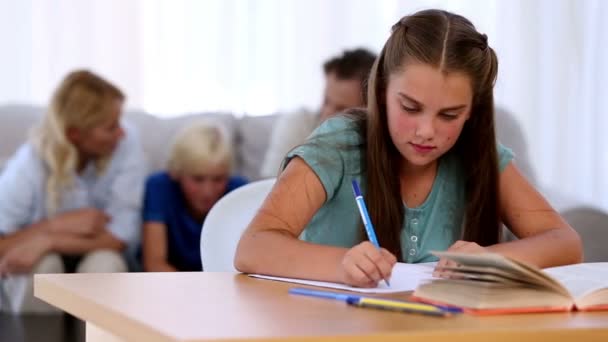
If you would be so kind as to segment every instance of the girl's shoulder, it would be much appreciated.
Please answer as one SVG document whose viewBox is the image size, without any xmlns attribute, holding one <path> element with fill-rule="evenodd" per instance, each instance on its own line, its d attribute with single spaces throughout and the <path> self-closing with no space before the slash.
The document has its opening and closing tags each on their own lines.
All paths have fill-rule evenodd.
<svg viewBox="0 0 608 342">
<path fill-rule="evenodd" d="M 326 143 L 349 144 L 358 144 L 362 143 L 364 138 L 362 133 L 361 126 L 362 124 L 360 120 L 353 116 L 340 114 L 330 118 L 321 123 L 319 127 L 316 128 L 306 141 L 311 142 L 321 141 Z"/>
<path fill-rule="evenodd" d="M 462 173 L 464 167 L 466 167 L 460 155 L 452 149 L 443 156 L 441 157 L 441 161 L 451 172 Z M 499 142 L 497 142 L 496 145 L 498 166 L 501 173 L 506 167 L 515 157 L 513 151 Z"/>
</svg>

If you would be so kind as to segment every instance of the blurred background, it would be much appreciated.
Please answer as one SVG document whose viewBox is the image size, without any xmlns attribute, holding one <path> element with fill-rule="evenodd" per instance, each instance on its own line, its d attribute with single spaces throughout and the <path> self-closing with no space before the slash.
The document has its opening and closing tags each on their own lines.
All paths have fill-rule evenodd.
<svg viewBox="0 0 608 342">
<path fill-rule="evenodd" d="M 497 105 L 513 114 L 521 124 L 534 172 L 542 188 L 553 189 L 568 197 L 608 209 L 608 133 L 608 94 L 604 83 L 608 76 L 608 2 L 599 0 L 464 0 L 460 1 L 386 0 L 201 0 L 197 1 L 171 0 L 0 0 L 0 104 L 45 105 L 58 82 L 71 69 L 84 67 L 92 69 L 119 85 L 128 95 L 128 107 L 145 111 L 161 117 L 172 117 L 194 112 L 230 112 L 238 116 L 285 113 L 304 107 L 314 110 L 320 105 L 323 84 L 322 61 L 346 48 L 362 46 L 379 53 L 393 23 L 402 16 L 424 8 L 443 8 L 465 16 L 487 35 L 499 58 L 499 74 L 496 89 Z"/>
</svg>

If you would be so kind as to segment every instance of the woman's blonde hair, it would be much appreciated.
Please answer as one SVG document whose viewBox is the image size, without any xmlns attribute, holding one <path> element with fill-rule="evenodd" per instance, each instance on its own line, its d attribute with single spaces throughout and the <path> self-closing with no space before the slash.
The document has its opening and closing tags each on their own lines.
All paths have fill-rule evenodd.
<svg viewBox="0 0 608 342">
<path fill-rule="evenodd" d="M 215 123 L 205 121 L 201 121 L 190 125 L 184 128 L 177 134 L 172 146 L 170 156 L 168 162 L 168 171 L 172 174 L 190 174 L 198 172 L 207 167 L 212 167 L 220 165 L 225 165 L 228 171 L 231 171 L 233 160 L 233 154 L 232 145 L 223 126 Z"/>
<path fill-rule="evenodd" d="M 30 141 L 48 168 L 49 174 L 46 184 L 46 204 L 49 214 L 55 213 L 60 205 L 62 191 L 73 184 L 74 176 L 78 163 L 78 152 L 75 146 L 68 140 L 66 133 L 68 128 L 76 128 L 84 130 L 88 130 L 101 124 L 109 118 L 115 101 L 124 101 L 125 96 L 118 88 L 99 76 L 87 70 L 78 70 L 70 73 L 64 78 L 54 93 L 46 113 L 41 122 L 31 132 Z M 94 161 L 97 171 L 102 173 L 111 155 Z"/>
</svg>

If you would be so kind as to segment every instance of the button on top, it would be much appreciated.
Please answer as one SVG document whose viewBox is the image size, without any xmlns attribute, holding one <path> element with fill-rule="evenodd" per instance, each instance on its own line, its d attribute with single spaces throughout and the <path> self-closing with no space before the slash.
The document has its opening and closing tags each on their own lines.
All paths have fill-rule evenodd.
<svg viewBox="0 0 608 342">
<path fill-rule="evenodd" d="M 411 222 L 413 225 L 417 225 L 419 222 L 420 221 L 416 218 L 413 218 L 411 221 Z"/>
</svg>

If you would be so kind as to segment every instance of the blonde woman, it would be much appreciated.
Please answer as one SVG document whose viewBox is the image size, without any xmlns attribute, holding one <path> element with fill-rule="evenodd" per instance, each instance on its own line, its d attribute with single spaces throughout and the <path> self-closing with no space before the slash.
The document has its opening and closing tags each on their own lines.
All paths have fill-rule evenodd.
<svg viewBox="0 0 608 342">
<path fill-rule="evenodd" d="M 211 207 L 225 194 L 246 183 L 245 178 L 230 176 L 233 157 L 232 147 L 225 133 L 220 126 L 205 122 L 201 122 L 189 126 L 179 132 L 173 144 L 168 164 L 168 170 L 151 175 L 146 182 L 143 221 L 143 266 L 146 271 L 202 271 L 199 241 L 200 242 L 202 224 Z"/>
<path fill-rule="evenodd" d="M 69 73 L 59 86 L 41 123 L 33 130 L 30 140 L 20 147 L 0 176 L 0 274 L 4 278 L 0 285 L 0 306 L 2 311 L 21 312 L 49 311 L 50 307 L 31 296 L 31 281 L 33 273 L 87 272 L 121 272 L 127 270 L 121 252 L 138 238 L 145 168 L 142 151 L 133 132 L 122 127 L 120 120 L 125 96 L 113 84 L 88 71 L 82 70 Z"/>
</svg>

